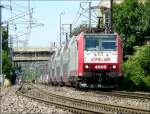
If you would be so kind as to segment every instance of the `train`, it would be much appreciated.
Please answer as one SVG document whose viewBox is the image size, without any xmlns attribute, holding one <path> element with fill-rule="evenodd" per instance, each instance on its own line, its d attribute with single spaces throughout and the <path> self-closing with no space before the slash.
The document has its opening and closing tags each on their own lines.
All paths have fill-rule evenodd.
<svg viewBox="0 0 150 114">
<path fill-rule="evenodd" d="M 63 46 L 58 49 L 49 59 L 48 65 L 48 69 L 47 82 L 51 83 L 53 85 L 62 85 L 72 86 L 78 88 L 113 88 L 118 87 L 118 83 L 121 82 L 122 78 L 123 78 L 122 71 L 122 45 L 121 38 L 118 33 L 87 33 L 83 32 L 78 35 L 79 36 L 74 36 Z"/>
</svg>

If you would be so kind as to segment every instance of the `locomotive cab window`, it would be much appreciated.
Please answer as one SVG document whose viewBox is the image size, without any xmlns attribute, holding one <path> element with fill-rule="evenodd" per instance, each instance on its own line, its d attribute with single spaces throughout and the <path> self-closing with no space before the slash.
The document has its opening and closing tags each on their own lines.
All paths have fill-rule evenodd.
<svg viewBox="0 0 150 114">
<path fill-rule="evenodd" d="M 85 38 L 85 50 L 88 51 L 102 51 L 100 50 L 108 51 L 106 50 L 111 51 L 115 51 L 116 49 L 116 45 L 115 36 L 113 35 L 86 35 Z"/>
<path fill-rule="evenodd" d="M 104 50 L 108 50 L 112 51 L 113 49 L 113 51 L 117 49 L 116 48 L 115 39 L 103 39 L 101 42 L 101 49 Z"/>
<path fill-rule="evenodd" d="M 86 38 L 85 49 L 85 50 L 90 51 L 94 51 L 99 50 L 99 40 L 94 38 L 88 38 L 87 40 Z"/>
</svg>

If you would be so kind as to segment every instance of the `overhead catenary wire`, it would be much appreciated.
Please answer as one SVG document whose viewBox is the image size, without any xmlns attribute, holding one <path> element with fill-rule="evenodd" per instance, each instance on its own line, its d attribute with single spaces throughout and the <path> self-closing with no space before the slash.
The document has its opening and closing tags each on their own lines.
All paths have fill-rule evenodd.
<svg viewBox="0 0 150 114">
<path fill-rule="evenodd" d="M 72 25 L 75 25 L 78 21 L 80 19 L 81 16 L 80 14 L 84 10 L 82 9 L 82 11 L 79 10 L 81 9 L 82 6 L 82 4 L 81 4 L 82 2 L 80 2 L 79 8 L 75 17 L 74 20 L 73 20 Z M 87 0 L 86 2 L 84 2 L 85 4 L 84 6 L 87 5 L 87 3 L 89 3 L 88 1 L 90 0 Z M 77 18 L 78 17 L 78 18 Z M 77 18 L 77 19 L 76 18 Z"/>
<path fill-rule="evenodd" d="M 79 8 L 74 19 L 73 18 L 72 26 L 74 24 L 78 15 L 79 14 L 80 14 L 80 10 L 82 6 L 80 2 Z M 86 0 L 87 1 L 83 3 L 85 3 L 86 6 L 89 0 Z M 82 15 L 79 15 L 79 16 L 77 20 L 77 22 L 80 17 Z"/>
<path fill-rule="evenodd" d="M 7 5 L 6 7 L 6 4 L 4 10 L 10 11 L 11 10 L 10 5 Z M 18 10 L 15 9 L 15 11 L 13 9 L 11 12 L 12 15 L 17 15 L 19 14 L 15 12 Z M 19 11 L 18 12 L 22 13 L 23 12 Z"/>
<path fill-rule="evenodd" d="M 12 3 L 16 6 L 18 6 L 19 10 L 21 8 L 25 10 L 27 8 L 25 7 L 24 6 L 19 4 L 15 2 Z"/>
<path fill-rule="evenodd" d="M 30 15 L 29 11 L 27 14 L 27 12 L 23 12 L 19 14 L 14 16 L 14 17 L 7 19 L 7 21 L 18 20 L 16 19 L 24 18 L 26 16 Z"/>
<path fill-rule="evenodd" d="M 90 3 L 88 1 L 90 0 L 87 0 L 87 2 L 82 2 L 81 1 L 80 6 L 74 19 L 72 23 L 73 26 L 77 26 L 75 25 L 77 24 L 79 20 L 82 16 L 88 19 L 90 18 L 84 14 L 86 13 L 89 14 L 89 12 L 90 8 L 84 8 L 82 4 L 81 6 L 81 3 L 85 3 L 84 7 L 85 6 L 87 5 L 85 4 Z M 90 20 L 96 23 L 97 23 L 97 17 L 99 16 L 96 15 L 96 11 L 94 16 L 93 13 L 91 14 L 92 18 Z M 84 11 L 84 12 L 83 13 L 83 11 Z"/>
<path fill-rule="evenodd" d="M 81 8 L 87 13 L 89 13 L 89 9 L 90 8 L 86 9 L 82 7 Z M 97 16 L 95 16 L 92 14 L 90 15 L 93 16 L 95 18 L 97 18 Z"/>
<path fill-rule="evenodd" d="M 86 10 L 82 9 L 81 6 L 80 4 L 80 7 L 81 11 L 77 14 L 79 15 L 75 22 L 71 24 L 75 26 L 81 17 L 83 13 L 87 13 L 86 12 Z M 84 11 L 85 12 L 83 12 L 83 11 Z"/>
<path fill-rule="evenodd" d="M 89 17 L 84 15 L 83 13 L 79 14 L 83 16 L 88 19 L 89 19 Z M 90 19 L 94 22 L 98 22 L 96 20 L 92 19 Z"/>
<path fill-rule="evenodd" d="M 26 35 L 29 34 L 30 34 L 31 30 L 29 30 L 38 26 L 41 26 L 42 24 L 39 25 L 36 19 L 34 19 L 32 15 L 34 12 L 33 13 L 33 8 L 30 8 L 30 0 L 25 1 L 21 1 L 21 3 L 13 0 L 9 0 L 7 1 L 3 1 L 4 7 L 5 5 L 5 10 L 9 12 L 10 12 L 8 16 L 7 14 L 7 18 L 4 20 L 4 24 L 5 23 L 9 24 L 9 38 L 12 39 L 17 38 L 15 37 L 22 39 L 28 38 L 31 36 L 27 35 L 29 36 Z M 27 34 L 24 34 L 24 32 L 27 33 Z M 23 29 L 23 30 L 21 29 L 22 27 Z M 26 4 L 27 6 L 24 5 Z M 14 45 L 13 46 L 14 48 Z"/>
<path fill-rule="evenodd" d="M 5 3 L 5 4 L 3 4 L 5 6 L 5 9 L 9 10 L 10 11 L 20 12 L 20 13 L 24 11 L 19 9 L 20 8 L 15 6 L 15 5 L 13 5 L 13 2 L 9 2 L 9 5 Z M 13 6 L 13 7 L 12 6 Z M 14 7 L 15 6 L 15 7 Z"/>
<path fill-rule="evenodd" d="M 93 10 L 94 13 L 97 18 L 99 16 L 97 15 L 95 10 Z"/>
<path fill-rule="evenodd" d="M 76 19 L 78 15 L 80 12 L 81 6 L 79 6 L 79 8 L 74 19 L 73 18 L 72 26 L 77 20 Z M 78 16 L 78 18 L 79 18 L 79 17 Z"/>
</svg>

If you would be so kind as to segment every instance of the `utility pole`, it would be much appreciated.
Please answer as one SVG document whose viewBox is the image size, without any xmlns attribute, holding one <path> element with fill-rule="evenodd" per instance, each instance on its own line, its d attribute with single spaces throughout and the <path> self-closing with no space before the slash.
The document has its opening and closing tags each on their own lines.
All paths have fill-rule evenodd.
<svg viewBox="0 0 150 114">
<path fill-rule="evenodd" d="M 60 48 L 61 46 L 61 13 L 60 15 Z"/>
<path fill-rule="evenodd" d="M 60 48 L 61 46 L 61 13 L 60 15 Z"/>
<path fill-rule="evenodd" d="M 59 16 L 60 16 L 60 48 L 61 46 L 62 39 L 61 36 L 61 27 L 62 29 L 61 22 L 61 17 L 64 13 L 65 12 L 61 12 Z"/>
<path fill-rule="evenodd" d="M 71 39 L 72 35 L 72 24 L 70 24 L 70 34 L 69 36 Z"/>
<path fill-rule="evenodd" d="M 110 0 L 110 29 L 111 31 L 109 32 L 113 32 L 113 0 Z"/>
<path fill-rule="evenodd" d="M 91 31 L 91 2 L 89 2 L 89 31 Z"/>
<path fill-rule="evenodd" d="M 66 43 L 68 43 L 68 33 L 66 33 Z"/>
<path fill-rule="evenodd" d="M 2 7 L 1 2 L 0 0 L 0 75 L 2 80 L 2 84 L 4 80 L 3 78 L 4 78 L 2 75 L 2 9 L 3 5 Z"/>
<path fill-rule="evenodd" d="M 67 24 L 62 24 L 62 26 L 67 25 L 68 26 L 69 25 L 69 27 L 70 31 L 68 32 L 70 32 L 69 35 L 70 39 L 72 35 L 72 24 Z"/>
</svg>

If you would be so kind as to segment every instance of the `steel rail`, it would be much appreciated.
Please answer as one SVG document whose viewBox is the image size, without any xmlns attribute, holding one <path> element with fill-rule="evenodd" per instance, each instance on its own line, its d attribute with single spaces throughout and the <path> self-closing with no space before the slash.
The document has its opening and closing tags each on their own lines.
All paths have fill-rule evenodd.
<svg viewBox="0 0 150 114">
<path fill-rule="evenodd" d="M 99 113 L 120 113 L 137 114 L 149 114 L 150 112 L 150 110 L 139 109 L 137 108 L 126 107 L 114 105 L 102 103 L 95 102 L 89 101 L 73 98 L 63 96 L 52 93 L 48 92 L 50 91 L 43 90 L 36 86 L 32 84 L 27 84 L 30 85 L 35 89 L 35 88 L 39 90 L 38 91 L 40 95 L 40 97 L 43 97 L 43 99 L 48 99 L 45 101 L 55 102 L 53 103 L 58 105 L 58 104 L 62 106 L 63 104 L 66 107 L 71 107 L 75 109 L 78 108 L 81 110 L 82 108 L 85 112 L 85 110 L 89 110 L 91 114 L 93 110 L 93 112 L 98 114 Z M 33 98 L 33 96 L 37 96 L 37 93 L 29 93 L 31 97 L 32 96 Z M 102 111 L 106 111 L 107 112 L 102 112 Z"/>
<path fill-rule="evenodd" d="M 111 96 L 115 96 L 124 97 L 131 98 L 142 99 L 146 99 L 150 100 L 150 93 L 142 93 L 132 92 L 118 91 L 105 92 L 103 91 L 95 91 L 94 93 L 107 95 Z"/>
<path fill-rule="evenodd" d="M 54 99 L 50 98 L 52 99 L 48 101 L 49 100 L 46 100 L 39 98 L 29 95 L 24 94 L 19 91 L 17 91 L 16 94 L 19 95 L 27 97 L 38 101 L 38 102 L 42 102 L 43 103 L 44 101 L 45 104 L 52 105 L 52 104 L 56 106 L 58 108 L 64 109 L 68 110 L 77 114 L 112 114 L 110 113 L 109 113 L 102 111 L 101 112 L 97 111 L 89 110 L 84 108 L 71 106 L 66 105 L 59 102 L 54 102 Z"/>
</svg>

